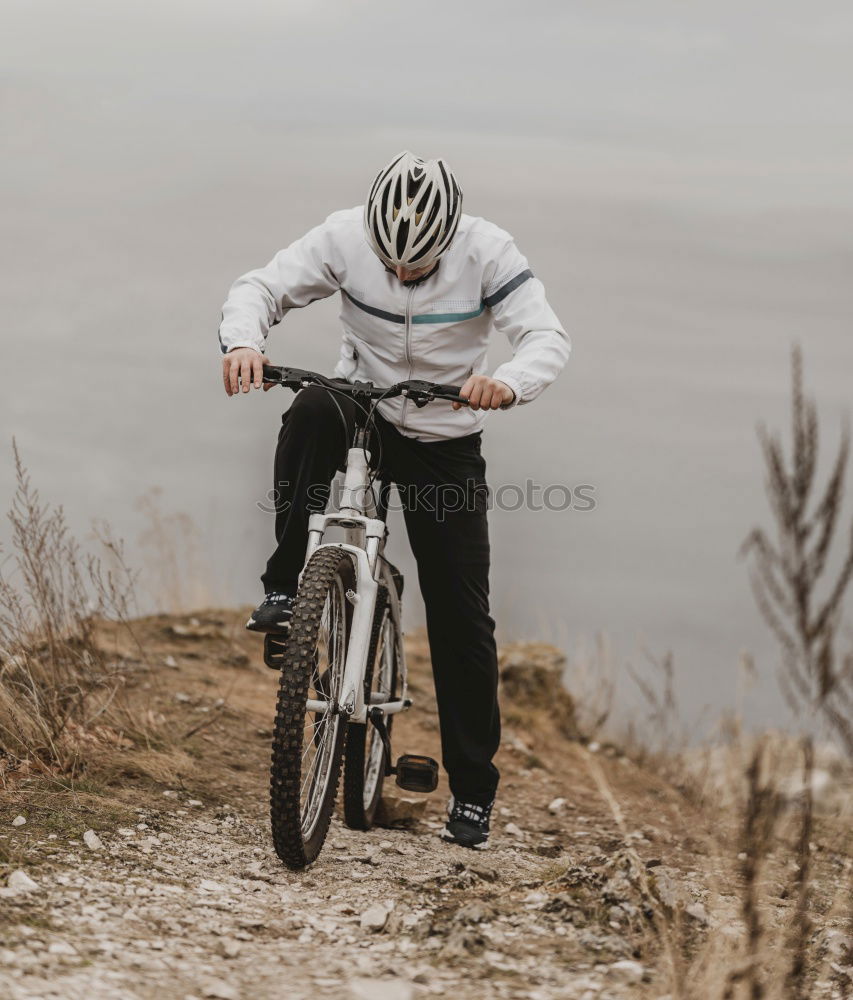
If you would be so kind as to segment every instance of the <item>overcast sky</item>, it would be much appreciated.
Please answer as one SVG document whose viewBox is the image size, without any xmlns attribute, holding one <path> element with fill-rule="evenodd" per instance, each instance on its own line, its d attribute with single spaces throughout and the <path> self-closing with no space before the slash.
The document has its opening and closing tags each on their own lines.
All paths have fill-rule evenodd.
<svg viewBox="0 0 853 1000">
<path fill-rule="evenodd" d="M 289 122 L 395 124 L 417 122 L 424 126 L 507 133 L 532 131 L 551 136 L 585 128 L 604 132 L 690 125 L 691 129 L 748 124 L 764 129 L 797 126 L 814 130 L 851 124 L 853 7 L 840 1 L 808 3 L 714 0 L 598 0 L 591 2 L 492 0 L 437 0 L 424 4 L 371 0 L 241 0 L 231 3 L 178 0 L 131 3 L 109 0 L 76 4 L 38 0 L 5 0 L 0 50 L 7 84 L 11 75 L 40 84 L 52 78 L 132 89 L 140 100 L 169 94 L 176 98 L 220 98 L 276 126 Z"/>
</svg>

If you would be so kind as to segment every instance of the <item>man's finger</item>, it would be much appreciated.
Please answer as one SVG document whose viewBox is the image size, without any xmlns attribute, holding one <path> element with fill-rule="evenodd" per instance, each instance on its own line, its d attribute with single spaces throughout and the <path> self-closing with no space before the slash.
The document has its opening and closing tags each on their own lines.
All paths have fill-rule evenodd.
<svg viewBox="0 0 853 1000">
<path fill-rule="evenodd" d="M 468 394 L 469 406 L 474 409 L 479 409 L 480 401 L 482 390 L 482 385 L 479 380 L 474 382 L 469 393 Z"/>
<path fill-rule="evenodd" d="M 236 394 L 239 390 L 239 365 L 236 361 L 236 359 L 231 359 L 229 374 L 229 382 L 231 390 L 231 395 Z"/>
<path fill-rule="evenodd" d="M 260 389 L 263 383 L 263 364 L 264 358 L 260 355 L 258 355 L 253 359 L 252 366 L 254 377 L 254 385 L 256 389 Z"/>
<path fill-rule="evenodd" d="M 231 363 L 230 359 L 226 357 L 223 361 L 223 380 L 226 393 L 230 398 L 232 394 L 230 375 Z"/>
<path fill-rule="evenodd" d="M 470 397 L 470 393 L 475 383 L 472 375 L 465 382 L 460 389 L 459 395 L 467 399 Z M 455 410 L 459 410 L 464 404 L 457 402 L 452 402 L 452 408 Z"/>
<path fill-rule="evenodd" d="M 248 357 L 244 357 L 241 362 L 240 369 L 241 382 L 242 386 L 242 390 L 245 394 L 251 389 L 252 381 L 252 360 Z"/>
</svg>

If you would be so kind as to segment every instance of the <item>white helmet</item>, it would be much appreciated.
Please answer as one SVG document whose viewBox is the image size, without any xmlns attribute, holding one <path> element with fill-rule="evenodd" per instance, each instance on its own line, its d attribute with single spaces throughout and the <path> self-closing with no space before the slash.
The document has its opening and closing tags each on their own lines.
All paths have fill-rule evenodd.
<svg viewBox="0 0 853 1000">
<path fill-rule="evenodd" d="M 405 150 L 380 171 L 373 183 L 365 205 L 364 223 L 367 240 L 381 260 L 389 267 L 424 268 L 436 262 L 450 244 L 457 228 L 461 214 L 462 192 L 449 165 L 442 158 L 425 161 Z"/>
</svg>

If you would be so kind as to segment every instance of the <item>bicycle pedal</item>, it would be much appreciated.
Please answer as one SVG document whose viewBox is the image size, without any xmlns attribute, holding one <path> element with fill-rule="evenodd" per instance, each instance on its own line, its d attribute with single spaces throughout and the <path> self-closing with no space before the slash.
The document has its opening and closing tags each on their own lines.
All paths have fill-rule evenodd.
<svg viewBox="0 0 853 1000">
<path fill-rule="evenodd" d="M 284 634 L 277 634 L 269 633 L 264 636 L 264 662 L 270 669 L 280 670 L 283 665 L 288 635 Z"/>
<path fill-rule="evenodd" d="M 408 791 L 426 793 L 434 791 L 438 785 L 439 765 L 434 759 L 425 756 L 415 755 L 403 755 L 398 758 L 395 769 L 397 785 Z"/>
</svg>

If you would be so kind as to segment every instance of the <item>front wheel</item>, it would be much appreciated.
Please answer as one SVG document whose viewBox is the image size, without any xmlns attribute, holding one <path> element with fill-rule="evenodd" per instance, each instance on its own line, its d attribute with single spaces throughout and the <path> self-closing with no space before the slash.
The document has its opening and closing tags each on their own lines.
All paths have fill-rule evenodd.
<svg viewBox="0 0 853 1000">
<path fill-rule="evenodd" d="M 281 674 L 273 738 L 270 799 L 273 843 L 278 856 L 291 869 L 300 870 L 317 859 L 328 831 L 338 789 L 346 725 L 338 709 L 350 632 L 351 606 L 345 594 L 355 586 L 352 558 L 336 546 L 326 546 L 316 550 L 304 572 L 294 608 L 290 631 L 282 653 Z"/>
</svg>

